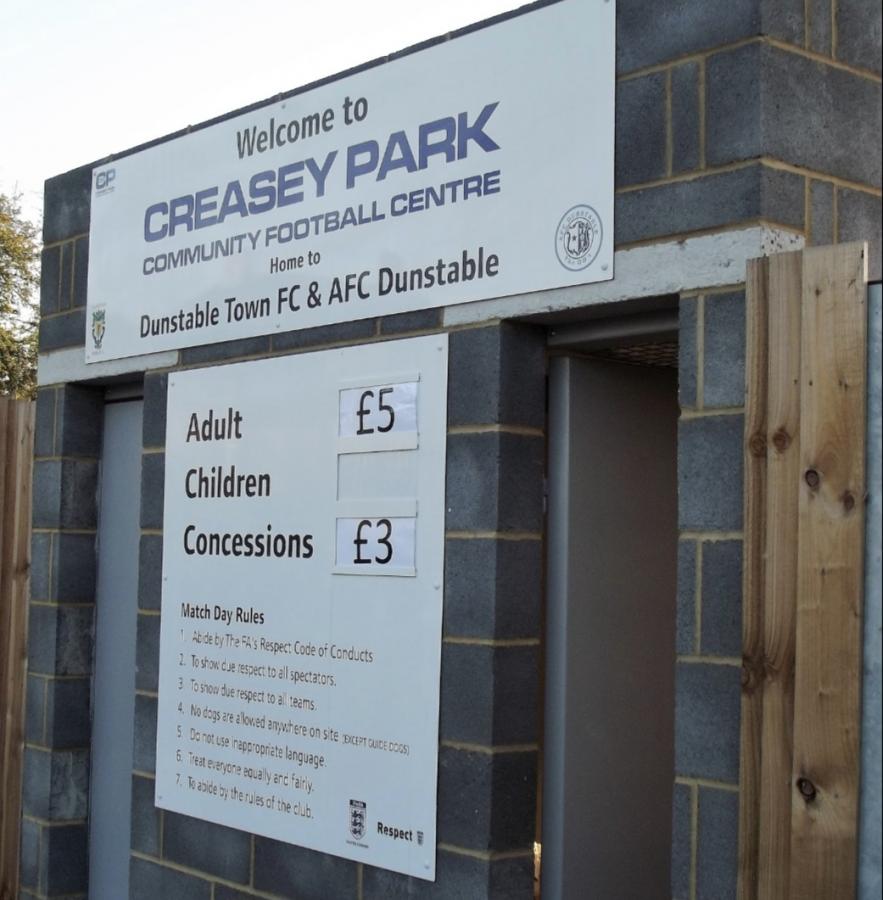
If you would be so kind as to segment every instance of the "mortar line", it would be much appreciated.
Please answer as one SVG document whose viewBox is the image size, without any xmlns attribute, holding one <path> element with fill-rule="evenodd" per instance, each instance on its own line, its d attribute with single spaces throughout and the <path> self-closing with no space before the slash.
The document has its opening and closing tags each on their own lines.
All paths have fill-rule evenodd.
<svg viewBox="0 0 883 900">
<path fill-rule="evenodd" d="M 699 813 L 698 804 L 698 787 L 694 785 L 691 788 L 691 835 L 690 840 L 691 844 L 690 849 L 690 900 L 697 900 L 697 886 L 698 848 L 698 817 Z"/>
<path fill-rule="evenodd" d="M 812 245 L 813 241 L 813 214 L 811 198 L 812 190 L 812 180 L 808 175 L 804 179 L 804 227 L 807 245 Z"/>
<path fill-rule="evenodd" d="M 696 570 L 694 574 L 694 627 L 695 631 L 693 644 L 694 654 L 698 656 L 701 655 L 702 602 L 702 585 L 703 541 L 698 539 L 695 543 L 696 551 Z"/>
<path fill-rule="evenodd" d="M 839 203 L 839 188 L 836 184 L 833 189 L 832 212 L 832 217 L 833 221 L 832 230 L 833 243 L 837 245 L 840 241 Z"/>
<path fill-rule="evenodd" d="M 831 57 L 836 60 L 839 49 L 838 21 L 839 15 L 839 0 L 831 0 Z"/>
<path fill-rule="evenodd" d="M 673 173 L 673 109 L 672 86 L 672 69 L 670 66 L 665 73 L 665 80 L 664 84 L 665 94 L 665 102 L 666 144 L 665 152 L 666 156 L 666 173 L 669 178 Z"/>
<path fill-rule="evenodd" d="M 697 296 L 696 325 L 696 405 L 697 411 L 704 409 L 705 328 L 705 294 Z"/>
<path fill-rule="evenodd" d="M 706 111 L 707 93 L 707 73 L 706 58 L 699 59 L 698 80 L 699 146 L 699 165 L 701 170 L 705 170 L 707 166 L 707 157 L 706 153 L 707 143 L 707 115 Z"/>
<path fill-rule="evenodd" d="M 724 407 L 692 410 L 686 409 L 682 410 L 680 416 L 680 420 L 687 421 L 697 419 L 739 415 L 743 414 L 745 407 Z"/>
<path fill-rule="evenodd" d="M 739 793 L 739 785 L 717 780 L 699 777 L 683 776 L 675 776 L 675 783 L 681 785 L 691 787 L 693 786 L 719 790 L 731 793 Z"/>
</svg>

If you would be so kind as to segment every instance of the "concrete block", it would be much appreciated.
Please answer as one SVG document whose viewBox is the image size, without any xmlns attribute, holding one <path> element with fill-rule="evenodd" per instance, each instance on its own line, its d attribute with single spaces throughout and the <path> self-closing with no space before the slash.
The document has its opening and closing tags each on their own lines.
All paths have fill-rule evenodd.
<svg viewBox="0 0 883 900">
<path fill-rule="evenodd" d="M 192 366 L 215 362 L 224 361 L 267 354 L 270 349 L 270 337 L 266 335 L 215 343 L 187 348 L 181 351 L 180 359 L 183 366 Z"/>
<path fill-rule="evenodd" d="M 49 244 L 88 233 L 90 218 L 90 203 L 92 180 L 92 164 L 46 179 L 44 193 L 43 243 Z"/>
<path fill-rule="evenodd" d="M 677 599 L 677 621 L 676 652 L 680 655 L 689 655 L 695 653 L 696 597 L 696 542 L 691 540 L 681 540 L 678 544 Z"/>
<path fill-rule="evenodd" d="M 84 749 L 89 747 L 91 736 L 91 717 L 90 712 L 91 690 L 91 678 L 86 677 L 77 679 L 48 679 L 46 685 L 46 744 L 56 749 Z"/>
<path fill-rule="evenodd" d="M 517 425 L 542 428 L 545 421 L 545 340 L 542 331 L 527 326 L 505 323 L 499 326 L 470 329 L 451 333 L 449 347 L 448 419 L 449 426 L 495 424 Z"/>
<path fill-rule="evenodd" d="M 616 195 L 616 246 L 643 240 L 762 219 L 795 228 L 802 228 L 804 217 L 804 179 L 800 176 L 756 164 L 731 171 L 628 192 Z"/>
<path fill-rule="evenodd" d="M 542 526 L 543 439 L 539 437 L 493 432 L 487 433 L 450 435 L 448 439 L 446 491 L 447 517 L 446 526 L 448 530 L 509 531 L 539 531 Z"/>
<path fill-rule="evenodd" d="M 250 878 L 251 860 L 251 836 L 245 832 L 202 820 L 166 811 L 163 826 L 163 855 L 164 859 L 241 884 L 247 884 Z"/>
<path fill-rule="evenodd" d="M 59 311 L 59 296 L 61 265 L 61 248 L 57 246 L 42 250 L 41 259 L 40 304 L 41 317 L 51 315 Z"/>
<path fill-rule="evenodd" d="M 540 613 L 542 593 L 542 549 L 540 541 L 504 541 L 473 539 L 450 539 L 446 542 L 444 634 L 448 636 L 504 639 L 540 637 Z"/>
<path fill-rule="evenodd" d="M 357 866 L 355 862 L 258 836 L 255 840 L 254 863 L 254 885 L 257 889 L 304 900 L 325 900 L 332 897 L 336 900 L 354 900 L 358 897 Z"/>
<path fill-rule="evenodd" d="M 46 745 L 44 725 L 45 726 L 46 682 L 44 678 L 28 675 L 26 681 L 25 720 L 25 741 L 31 744 Z"/>
<path fill-rule="evenodd" d="M 104 406 L 103 391 L 71 384 L 58 389 L 57 400 L 56 427 L 56 454 L 67 457 L 80 457 L 96 459 L 101 455 Z"/>
<path fill-rule="evenodd" d="M 803 46 L 805 34 L 805 0 L 761 0 L 760 4 L 761 12 L 761 34 L 774 37 L 797 46 Z"/>
<path fill-rule="evenodd" d="M 24 814 L 45 820 L 66 821 L 85 818 L 87 813 L 89 784 L 89 755 L 87 751 L 58 750 L 54 752 L 25 746 L 22 806 Z"/>
<path fill-rule="evenodd" d="M 159 646 L 160 632 L 160 617 L 155 615 L 147 615 L 139 614 L 137 618 L 137 639 L 135 684 L 136 690 L 158 691 Z"/>
<path fill-rule="evenodd" d="M 705 408 L 743 406 L 745 401 L 745 300 L 743 292 L 706 296 L 704 303 L 704 321 L 705 325 L 703 378 L 704 386 L 703 398 Z"/>
<path fill-rule="evenodd" d="M 162 578 L 162 544 L 163 540 L 161 535 L 142 535 L 140 539 L 138 606 L 143 609 L 157 610 L 161 608 Z"/>
<path fill-rule="evenodd" d="M 838 204 L 839 238 L 840 242 L 869 241 L 869 255 L 868 260 L 869 278 L 872 282 L 881 280 L 881 199 L 865 193 L 838 188 Z"/>
<path fill-rule="evenodd" d="M 741 669 L 736 666 L 693 663 L 678 663 L 676 669 L 675 756 L 675 771 L 680 776 L 707 778 L 737 784 L 739 775 L 741 679 Z"/>
<path fill-rule="evenodd" d="M 42 827 L 36 823 L 26 819 L 21 820 L 19 881 L 21 886 L 39 889 L 39 849 Z"/>
<path fill-rule="evenodd" d="M 35 528 L 59 528 L 59 523 L 61 488 L 61 460 L 38 460 L 34 461 L 32 484 L 32 523 Z"/>
<path fill-rule="evenodd" d="M 702 622 L 701 651 L 703 655 L 741 657 L 742 641 L 741 627 L 742 621 L 742 540 L 707 542 L 703 544 L 702 565 Z"/>
<path fill-rule="evenodd" d="M 43 457 L 56 455 L 55 444 L 55 419 L 57 390 L 53 388 L 43 388 L 38 391 L 36 401 L 34 443 L 34 457 Z"/>
<path fill-rule="evenodd" d="M 159 448 L 165 446 L 166 436 L 166 426 L 168 377 L 168 373 L 146 373 L 144 380 L 144 394 L 142 428 L 142 440 L 144 448 Z"/>
<path fill-rule="evenodd" d="M 53 535 L 43 532 L 32 532 L 31 543 L 30 588 L 30 600 L 48 602 L 51 598 L 51 550 Z"/>
<path fill-rule="evenodd" d="M 142 454 L 141 493 L 140 522 L 143 529 L 161 529 L 163 525 L 164 493 L 164 475 L 165 453 L 160 453 Z"/>
<path fill-rule="evenodd" d="M 45 892 L 48 897 L 70 896 L 88 890 L 88 828 L 86 824 L 76 824 L 44 828 L 41 836 L 40 855 L 40 869 Z"/>
<path fill-rule="evenodd" d="M 700 165 L 699 66 L 697 62 L 688 62 L 673 68 L 671 72 L 672 160 L 672 167 L 674 174 L 696 169 Z"/>
<path fill-rule="evenodd" d="M 731 50 L 725 50 L 710 56 L 706 65 L 706 151 L 708 164 L 717 165 L 761 156 L 763 149 L 763 121 L 761 111 L 763 45 L 754 43 Z"/>
<path fill-rule="evenodd" d="M 616 89 L 616 108 L 615 185 L 619 188 L 664 177 L 667 171 L 666 92 L 666 73 L 657 72 L 618 83 Z"/>
<path fill-rule="evenodd" d="M 80 347 L 85 345 L 85 310 L 79 309 L 41 319 L 39 333 L 39 352 L 47 352 L 67 347 Z"/>
<path fill-rule="evenodd" d="M 742 526 L 743 457 L 743 417 L 739 415 L 722 415 L 680 421 L 678 429 L 678 463 L 679 527 L 683 530 L 739 530 Z"/>
<path fill-rule="evenodd" d="M 87 299 L 88 264 L 89 254 L 89 238 L 87 236 L 76 240 L 73 246 L 74 260 L 73 282 L 70 308 L 85 308 Z"/>
<path fill-rule="evenodd" d="M 672 827 L 672 854 L 671 889 L 673 900 L 688 900 L 690 892 L 692 846 L 692 790 L 687 786 L 678 784 L 674 785 Z"/>
<path fill-rule="evenodd" d="M 135 715 L 133 761 L 133 769 L 142 772 L 155 773 L 157 714 L 157 699 L 153 697 L 136 694 L 135 701 Z"/>
<path fill-rule="evenodd" d="M 466 752 L 443 747 L 439 753 L 438 841 L 473 850 L 500 851 L 531 848 L 535 835 L 537 758 L 534 752 L 495 753 L 491 754 Z"/>
<path fill-rule="evenodd" d="M 696 900 L 735 900 L 738 874 L 739 816 L 739 798 L 737 793 L 699 787 L 699 807 L 697 865 L 697 883 Z"/>
<path fill-rule="evenodd" d="M 130 863 L 130 887 L 129 900 L 157 900 L 163 898 L 178 900 L 211 900 L 212 892 L 211 882 L 143 859 L 132 857 Z"/>
<path fill-rule="evenodd" d="M 377 319 L 370 318 L 336 324 L 319 326 L 274 334 L 272 338 L 272 348 L 273 352 L 300 350 L 332 343 L 353 343 L 366 340 L 377 335 Z"/>
<path fill-rule="evenodd" d="M 881 74 L 881 35 L 883 31 L 881 24 L 881 8 L 879 4 L 865 0 L 837 0 L 837 59 L 868 70 Z"/>
<path fill-rule="evenodd" d="M 442 650 L 442 676 L 440 730 L 441 739 L 484 746 L 526 744 L 538 741 L 537 704 L 530 701 L 539 698 L 538 649 L 532 646 L 496 647 L 445 643 Z"/>
<path fill-rule="evenodd" d="M 93 611 L 92 607 L 72 606 L 46 606 L 31 604 L 29 612 L 28 661 L 29 671 L 37 674 L 58 675 L 90 675 L 92 663 Z"/>
<path fill-rule="evenodd" d="M 94 603 L 97 574 L 96 543 L 95 536 L 91 534 L 59 533 L 54 536 L 54 564 L 52 574 L 52 600 L 61 603 Z"/>
<path fill-rule="evenodd" d="M 138 852 L 154 856 L 160 856 L 162 826 L 161 821 L 162 813 L 155 807 L 155 780 L 135 775 L 132 779 L 131 821 L 131 848 Z"/>
<path fill-rule="evenodd" d="M 436 330 L 442 326 L 443 308 L 432 308 L 434 309 L 417 310 L 384 317 L 380 319 L 380 334 L 389 335 L 403 334 L 409 332 Z"/>
<path fill-rule="evenodd" d="M 220 883 L 216 883 L 214 889 L 213 900 L 253 900 L 257 896 L 252 893 L 245 893 L 232 887 Z"/>
<path fill-rule="evenodd" d="M 66 242 L 60 246 L 61 256 L 61 267 L 59 289 L 59 310 L 66 311 L 71 309 L 71 300 L 73 280 L 74 254 L 74 247 L 73 242 Z"/>
<path fill-rule="evenodd" d="M 61 464 L 61 480 L 59 522 L 60 528 L 83 530 L 97 528 L 97 499 L 98 461 L 73 459 L 64 459 Z"/>
<path fill-rule="evenodd" d="M 679 359 L 678 392 L 679 405 L 683 409 L 694 409 L 697 404 L 697 375 L 698 371 L 697 348 L 697 330 L 698 300 L 694 298 L 681 298 L 679 308 Z"/>
<path fill-rule="evenodd" d="M 833 205 L 835 188 L 831 183 L 812 180 L 810 186 L 811 243 L 818 246 L 824 246 L 834 242 L 834 222 Z"/>
</svg>

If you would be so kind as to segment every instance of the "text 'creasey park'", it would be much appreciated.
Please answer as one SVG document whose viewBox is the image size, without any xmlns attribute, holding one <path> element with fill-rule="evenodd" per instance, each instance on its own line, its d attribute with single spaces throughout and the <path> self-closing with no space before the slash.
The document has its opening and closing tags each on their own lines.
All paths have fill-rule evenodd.
<svg viewBox="0 0 883 900">
<path fill-rule="evenodd" d="M 319 158 L 310 156 L 256 172 L 244 178 L 198 188 L 191 193 L 153 202 L 144 210 L 143 235 L 146 242 L 159 241 L 177 234 L 219 225 L 230 219 L 245 218 L 325 196 L 329 186 L 350 190 L 366 181 L 381 182 L 396 172 L 412 173 L 462 160 L 478 152 L 492 153 L 501 147 L 486 130 L 499 103 L 487 103 L 475 117 L 466 111 L 420 124 L 409 133 L 405 129 L 393 131 L 381 141 L 371 139 L 354 143 L 341 150 L 331 150 Z"/>
</svg>

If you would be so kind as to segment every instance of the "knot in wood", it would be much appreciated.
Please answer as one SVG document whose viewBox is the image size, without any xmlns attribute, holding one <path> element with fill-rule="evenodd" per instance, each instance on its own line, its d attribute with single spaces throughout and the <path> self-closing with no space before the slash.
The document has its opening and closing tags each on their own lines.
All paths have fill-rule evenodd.
<svg viewBox="0 0 883 900">
<path fill-rule="evenodd" d="M 807 485 L 813 490 L 817 490 L 820 483 L 820 473 L 816 470 L 811 468 L 806 471 L 804 478 Z"/>
<path fill-rule="evenodd" d="M 750 454 L 756 458 L 763 458 L 766 454 L 766 439 L 764 435 L 760 433 L 754 433 L 749 439 L 748 445 Z"/>
<path fill-rule="evenodd" d="M 783 453 L 791 446 L 792 439 L 788 432 L 784 428 L 780 428 L 774 433 L 772 440 L 774 446 L 778 453 Z"/>
<path fill-rule="evenodd" d="M 808 803 L 813 802 L 817 796 L 817 789 L 810 779 L 802 777 L 797 780 L 796 785 L 803 799 Z"/>
<path fill-rule="evenodd" d="M 842 501 L 844 508 L 847 513 L 852 512 L 855 506 L 856 502 L 854 494 L 849 491 L 845 491 L 842 497 Z"/>
</svg>

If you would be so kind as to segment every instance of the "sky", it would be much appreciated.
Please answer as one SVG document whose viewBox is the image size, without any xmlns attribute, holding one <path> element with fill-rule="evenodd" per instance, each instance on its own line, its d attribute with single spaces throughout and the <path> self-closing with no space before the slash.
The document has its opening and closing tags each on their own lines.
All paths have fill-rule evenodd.
<svg viewBox="0 0 883 900">
<path fill-rule="evenodd" d="M 41 218 L 43 182 L 47 178 L 174 131 L 522 5 L 516 0 L 169 0 L 0 0 L 0 193 L 20 193 L 24 213 L 36 223 Z"/>
</svg>

